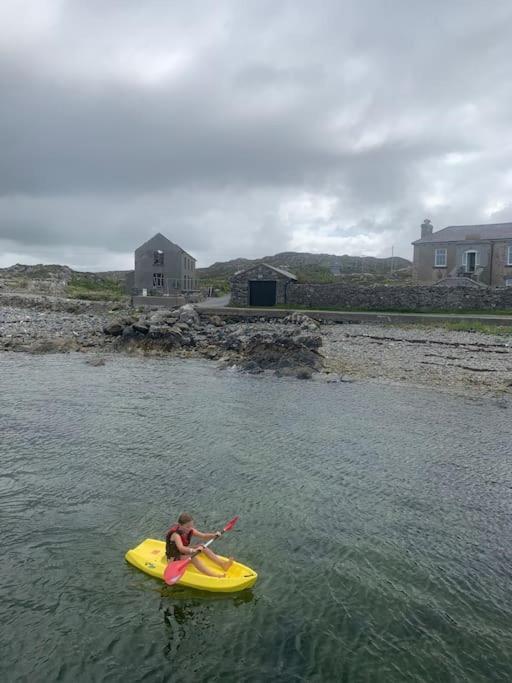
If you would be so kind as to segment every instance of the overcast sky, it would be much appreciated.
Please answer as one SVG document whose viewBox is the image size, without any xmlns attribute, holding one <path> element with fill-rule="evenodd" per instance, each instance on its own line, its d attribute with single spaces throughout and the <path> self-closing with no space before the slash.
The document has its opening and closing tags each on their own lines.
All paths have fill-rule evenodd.
<svg viewBox="0 0 512 683">
<path fill-rule="evenodd" d="M 475 0 L 218 0 L 0 0 L 0 266 L 22 263 L 64 263 L 83 270 L 131 268 L 134 248 L 158 230 L 197 257 L 200 266 L 239 256 L 256 257 L 287 250 L 388 256 L 391 252 L 411 258 L 410 242 L 418 236 L 420 223 L 428 215 L 436 228 L 452 224 L 512 221 L 512 2 Z"/>
</svg>

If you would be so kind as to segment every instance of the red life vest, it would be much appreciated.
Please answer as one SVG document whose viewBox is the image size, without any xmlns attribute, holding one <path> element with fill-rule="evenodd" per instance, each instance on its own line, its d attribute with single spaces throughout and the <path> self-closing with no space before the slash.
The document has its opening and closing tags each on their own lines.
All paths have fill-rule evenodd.
<svg viewBox="0 0 512 683">
<path fill-rule="evenodd" d="M 191 539 L 193 535 L 193 529 L 184 529 L 180 524 L 174 524 L 169 530 L 166 535 L 166 555 L 168 560 L 173 559 L 179 559 L 181 554 L 174 541 L 171 540 L 172 535 L 176 532 L 180 536 L 182 543 L 185 547 L 190 545 Z"/>
</svg>

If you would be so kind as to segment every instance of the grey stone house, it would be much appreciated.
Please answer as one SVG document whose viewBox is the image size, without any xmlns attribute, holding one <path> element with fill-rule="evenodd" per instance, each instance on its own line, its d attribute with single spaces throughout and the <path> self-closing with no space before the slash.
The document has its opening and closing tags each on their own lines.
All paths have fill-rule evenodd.
<svg viewBox="0 0 512 683">
<path fill-rule="evenodd" d="M 296 276 L 286 270 L 262 263 L 250 267 L 245 270 L 235 273 L 231 279 L 231 304 L 241 306 L 257 306 L 264 307 L 287 303 L 286 295 L 288 284 L 297 280 Z"/>
<path fill-rule="evenodd" d="M 196 260 L 189 254 L 160 233 L 158 233 L 135 250 L 135 269 L 129 285 L 133 294 L 166 295 L 191 291 L 197 289 L 197 282 L 195 268 Z"/>
<path fill-rule="evenodd" d="M 421 283 L 430 284 L 457 278 L 470 279 L 492 287 L 512 286 L 512 223 L 480 225 L 450 226 L 434 233 L 430 220 L 426 219 L 421 226 L 421 238 L 413 242 L 414 250 L 413 266 L 415 278 Z"/>
</svg>

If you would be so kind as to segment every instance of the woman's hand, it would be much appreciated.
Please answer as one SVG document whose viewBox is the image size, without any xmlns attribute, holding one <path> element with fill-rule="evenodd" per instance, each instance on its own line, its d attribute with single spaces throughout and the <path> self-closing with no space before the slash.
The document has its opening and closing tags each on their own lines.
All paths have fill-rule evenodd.
<svg viewBox="0 0 512 683">
<path fill-rule="evenodd" d="M 218 531 L 217 530 L 214 534 L 215 539 L 216 538 L 220 538 L 222 534 L 222 532 Z"/>
</svg>

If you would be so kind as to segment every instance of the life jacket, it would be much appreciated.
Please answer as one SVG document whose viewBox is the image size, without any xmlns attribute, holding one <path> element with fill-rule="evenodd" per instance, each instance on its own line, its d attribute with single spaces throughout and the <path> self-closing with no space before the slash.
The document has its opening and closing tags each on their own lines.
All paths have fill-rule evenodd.
<svg viewBox="0 0 512 683">
<path fill-rule="evenodd" d="M 166 535 L 166 556 L 168 560 L 173 559 L 179 559 L 181 554 L 174 541 L 171 540 L 171 536 L 175 533 L 178 533 L 184 546 L 189 546 L 193 535 L 193 529 L 184 529 L 180 524 L 174 524 L 168 531 Z"/>
</svg>

